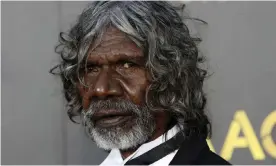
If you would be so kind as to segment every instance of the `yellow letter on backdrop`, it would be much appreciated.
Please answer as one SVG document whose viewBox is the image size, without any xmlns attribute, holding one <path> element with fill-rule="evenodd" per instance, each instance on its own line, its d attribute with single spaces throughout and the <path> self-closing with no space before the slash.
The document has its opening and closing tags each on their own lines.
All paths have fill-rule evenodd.
<svg viewBox="0 0 276 166">
<path fill-rule="evenodd" d="M 209 147 L 211 151 L 214 151 L 212 152 L 216 153 L 213 145 L 210 139 L 208 139 L 206 140 Z"/>
<path fill-rule="evenodd" d="M 225 141 L 221 151 L 221 155 L 224 159 L 229 160 L 231 159 L 233 152 L 235 148 L 249 148 L 254 160 L 263 160 L 265 159 L 265 155 L 261 147 L 255 134 L 251 124 L 244 110 L 237 110 L 234 116 L 234 118 L 230 125 L 228 133 Z M 239 134 L 242 130 L 244 136 L 239 136 Z"/>
<path fill-rule="evenodd" d="M 261 127 L 261 131 L 260 134 L 262 138 L 262 143 L 264 147 L 267 152 L 268 153 L 274 158 L 276 158 L 276 144 L 273 140 L 272 136 L 271 135 L 273 127 L 276 127 L 276 110 L 275 110 L 269 114 L 265 119 Z"/>
</svg>

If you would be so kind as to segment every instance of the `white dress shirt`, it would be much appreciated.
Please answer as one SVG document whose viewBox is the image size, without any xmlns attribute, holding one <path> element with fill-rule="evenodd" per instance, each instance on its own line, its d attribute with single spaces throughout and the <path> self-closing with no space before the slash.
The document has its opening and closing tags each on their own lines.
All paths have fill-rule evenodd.
<svg viewBox="0 0 276 166">
<path fill-rule="evenodd" d="M 114 166 L 112 165 L 121 166 L 125 164 L 125 163 L 131 159 L 135 158 L 141 155 L 155 147 L 165 142 L 165 133 L 154 140 L 146 143 L 142 145 L 132 154 L 125 159 L 122 158 L 119 149 L 112 149 L 111 151 L 107 157 L 100 165 L 101 166 Z M 151 166 L 169 165 L 169 164 L 177 152 L 179 150 L 176 150 L 155 162 L 150 165 Z M 171 138 L 179 132 L 179 130 L 177 126 L 172 127 L 167 133 L 167 140 Z"/>
</svg>

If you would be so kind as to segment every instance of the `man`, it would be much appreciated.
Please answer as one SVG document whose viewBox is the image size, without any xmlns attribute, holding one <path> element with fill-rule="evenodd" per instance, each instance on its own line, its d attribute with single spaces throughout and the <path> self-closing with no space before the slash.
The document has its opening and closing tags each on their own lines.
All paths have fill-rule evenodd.
<svg viewBox="0 0 276 166">
<path fill-rule="evenodd" d="M 62 62 L 50 72 L 55 74 L 54 70 L 58 69 L 63 82 L 65 96 L 68 102 L 68 114 L 71 120 L 76 116 L 81 116 L 86 130 L 91 139 L 101 148 L 111 152 L 101 165 L 155 165 L 218 164 L 222 165 L 229 163 L 210 151 L 205 140 L 211 132 L 211 125 L 204 111 L 206 100 L 202 88 L 206 72 L 198 66 L 203 60 L 198 55 L 197 47 L 195 43 L 197 39 L 191 37 L 188 29 L 174 7 L 166 2 L 127 1 L 115 2 L 110 2 L 94 2 L 81 14 L 76 24 L 70 31 L 68 35 L 61 33 L 60 38 L 60 44 L 56 50 L 61 56 Z"/>
</svg>

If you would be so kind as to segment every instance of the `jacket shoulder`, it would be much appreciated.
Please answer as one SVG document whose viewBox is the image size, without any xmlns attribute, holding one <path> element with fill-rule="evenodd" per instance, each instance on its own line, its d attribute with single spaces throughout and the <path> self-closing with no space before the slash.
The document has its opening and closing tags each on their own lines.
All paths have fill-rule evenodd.
<svg viewBox="0 0 276 166">
<path fill-rule="evenodd" d="M 191 137 L 188 139 L 184 140 L 178 151 L 171 162 L 170 161 L 170 165 L 232 165 L 227 161 L 225 160 L 221 157 L 210 150 L 207 143 L 205 138 L 194 136 L 195 137 Z"/>
<path fill-rule="evenodd" d="M 196 165 L 231 165 L 230 163 L 218 155 L 213 152 L 208 148 L 205 148 L 205 149 L 201 151 L 197 158 L 195 162 Z"/>
</svg>

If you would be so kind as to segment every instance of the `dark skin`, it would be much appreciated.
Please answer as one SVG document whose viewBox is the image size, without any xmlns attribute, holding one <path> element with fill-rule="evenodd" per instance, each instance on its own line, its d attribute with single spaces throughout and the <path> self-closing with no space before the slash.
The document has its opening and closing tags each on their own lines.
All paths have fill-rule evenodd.
<svg viewBox="0 0 276 166">
<path fill-rule="evenodd" d="M 142 49 L 140 48 L 123 33 L 114 27 L 109 27 L 104 34 L 100 45 L 92 51 L 88 51 L 89 55 L 87 60 L 86 69 L 84 72 L 84 80 L 87 85 L 89 85 L 89 88 L 83 86 L 79 83 L 79 91 L 82 98 L 82 105 L 85 111 L 88 109 L 91 102 L 96 98 L 102 100 L 110 98 L 121 98 L 129 100 L 138 105 L 142 105 L 145 104 L 145 94 L 150 82 L 145 66 L 145 58 Z M 169 119 L 165 112 L 161 111 L 153 115 L 156 120 L 156 129 L 148 141 L 154 140 L 165 132 Z M 122 157 L 125 158 L 132 154 L 137 149 L 138 148 L 122 151 L 121 152 Z"/>
</svg>

